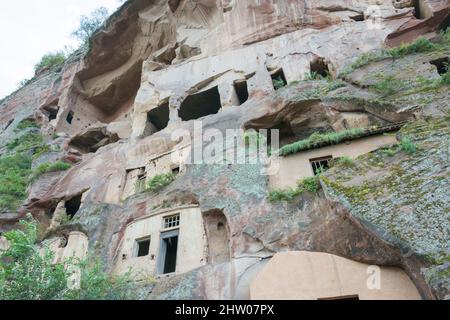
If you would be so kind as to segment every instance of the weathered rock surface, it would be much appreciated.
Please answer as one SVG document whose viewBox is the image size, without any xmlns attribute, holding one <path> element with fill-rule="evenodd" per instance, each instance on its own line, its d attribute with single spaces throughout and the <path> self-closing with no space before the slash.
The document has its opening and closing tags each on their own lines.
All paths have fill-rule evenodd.
<svg viewBox="0 0 450 320">
<path fill-rule="evenodd" d="M 433 85 L 442 78 L 433 62 L 450 54 L 448 46 L 431 52 L 411 54 L 395 60 L 387 59 L 367 64 L 348 73 L 340 80 L 335 79 L 359 54 L 423 35 L 433 38 L 448 20 L 449 1 L 420 0 L 427 9 L 422 20 L 414 18 L 412 1 L 353 1 L 256 1 L 252 0 L 192 1 L 136 0 L 125 3 L 92 38 L 90 51 L 72 56 L 61 69 L 40 74 L 23 88 L 0 102 L 0 153 L 5 152 L 5 144 L 14 137 L 16 125 L 29 116 L 38 120 L 46 137 L 58 133 L 57 139 L 47 143 L 63 146 L 63 150 L 47 154 L 34 162 L 64 160 L 75 164 L 69 171 L 44 174 L 28 188 L 29 197 L 18 212 L 0 215 L 0 231 L 8 231 L 29 211 L 46 227 L 51 226 L 52 212 L 61 201 L 83 194 L 83 206 L 69 224 L 48 230 L 46 236 L 75 230 L 87 233 L 90 248 L 112 272 L 127 223 L 164 207 L 198 203 L 203 213 L 213 210 L 223 212 L 230 224 L 232 262 L 206 266 L 185 274 L 160 279 L 148 288 L 148 299 L 249 299 L 249 285 L 255 275 L 275 253 L 283 251 L 316 251 L 330 253 L 365 263 L 401 267 L 407 272 L 425 299 L 448 299 L 448 212 L 445 188 L 448 183 L 448 85 Z M 325 175 L 323 190 L 316 194 L 305 193 L 292 203 L 272 203 L 268 201 L 268 178 L 260 173 L 264 165 L 188 165 L 187 171 L 160 193 L 144 192 L 122 199 L 127 170 L 145 167 L 150 160 L 184 146 L 182 141 L 173 141 L 170 136 L 175 129 L 184 129 L 193 137 L 194 121 L 183 121 L 179 112 L 186 97 L 216 88 L 220 95 L 222 110 L 202 118 L 203 129 L 281 129 L 282 143 L 297 141 L 316 133 L 426 119 L 404 129 L 401 134 L 411 136 L 420 148 L 418 154 L 408 155 L 401 151 L 391 158 L 378 151 L 357 161 L 356 168 L 334 169 Z M 148 112 L 169 104 L 168 126 L 158 132 L 148 131 Z M 232 93 L 237 82 L 247 84 L 249 99 L 239 104 Z M 283 71 L 288 86 L 275 91 L 272 76 L 279 70 Z M 305 80 L 314 72 L 324 72 L 330 80 Z M 371 19 L 380 24 L 379 28 L 371 28 Z M 56 119 L 49 120 L 49 112 L 56 111 Z M 376 3 L 378 12 L 370 11 Z"/>
</svg>

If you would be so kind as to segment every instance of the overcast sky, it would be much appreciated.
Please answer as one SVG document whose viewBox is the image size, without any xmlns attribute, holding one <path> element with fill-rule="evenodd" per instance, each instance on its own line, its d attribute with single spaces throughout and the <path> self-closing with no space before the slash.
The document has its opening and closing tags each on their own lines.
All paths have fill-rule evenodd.
<svg viewBox="0 0 450 320">
<path fill-rule="evenodd" d="M 45 53 L 64 49 L 66 45 L 77 47 L 77 41 L 71 37 L 71 33 L 78 25 L 81 15 L 90 13 L 97 8 L 103 6 L 108 8 L 112 13 L 120 4 L 120 0 L 7 0 L 1 2 L 0 19 L 0 99 L 14 91 L 21 80 L 31 78 L 34 74 L 33 67 Z"/>
</svg>

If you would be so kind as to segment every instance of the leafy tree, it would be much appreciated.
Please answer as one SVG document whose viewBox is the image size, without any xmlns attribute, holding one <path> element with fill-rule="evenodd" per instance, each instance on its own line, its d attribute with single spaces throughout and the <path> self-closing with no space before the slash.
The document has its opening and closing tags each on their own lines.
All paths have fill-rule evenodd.
<svg viewBox="0 0 450 320">
<path fill-rule="evenodd" d="M 129 274 L 118 277 L 113 277 L 104 272 L 101 264 L 90 259 L 80 261 L 74 258 L 68 260 L 63 263 L 54 263 L 54 254 L 45 244 L 38 245 L 38 223 L 29 215 L 28 220 L 20 222 L 21 228 L 4 234 L 10 246 L 6 251 L 0 251 L 0 300 L 116 300 L 137 299 L 139 293 Z M 80 274 L 80 285 L 76 287 L 67 285 L 73 282 L 74 273 Z"/>
<path fill-rule="evenodd" d="M 88 44 L 89 39 L 94 33 L 105 21 L 108 17 L 109 13 L 108 14 L 108 9 L 104 7 L 100 7 L 92 12 L 90 15 L 82 15 L 79 27 L 74 31 L 73 31 L 72 35 L 79 40 L 82 45 Z"/>
</svg>

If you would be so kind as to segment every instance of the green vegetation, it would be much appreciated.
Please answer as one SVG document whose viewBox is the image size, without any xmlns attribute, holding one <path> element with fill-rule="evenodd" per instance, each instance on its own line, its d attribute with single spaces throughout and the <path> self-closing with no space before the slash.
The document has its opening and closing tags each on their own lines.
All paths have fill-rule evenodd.
<svg viewBox="0 0 450 320">
<path fill-rule="evenodd" d="M 33 171 L 31 168 L 32 160 L 49 151 L 49 146 L 45 143 L 41 133 L 26 130 L 29 128 L 37 128 L 36 124 L 29 120 L 24 120 L 16 128 L 16 133 L 21 133 L 18 131 L 26 131 L 20 134 L 15 138 L 5 145 L 7 152 L 0 157 L 0 212 L 15 211 L 26 197 L 26 189 L 33 175 Z"/>
<path fill-rule="evenodd" d="M 299 196 L 305 192 L 316 193 L 320 190 L 320 185 L 319 181 L 317 177 L 310 177 L 302 180 L 298 181 L 297 187 L 295 189 L 289 188 L 284 190 L 282 189 L 277 189 L 273 190 L 269 193 L 268 198 L 270 202 L 279 202 L 283 201 L 292 202 L 295 198 Z"/>
<path fill-rule="evenodd" d="M 71 33 L 82 45 L 87 45 L 91 36 L 101 27 L 108 17 L 109 14 L 107 8 L 101 7 L 92 12 L 90 15 L 82 15 L 80 20 L 80 24 L 76 30 Z"/>
<path fill-rule="evenodd" d="M 343 156 L 345 157 L 342 157 L 335 159 L 331 162 L 332 166 L 334 166 L 350 168 L 355 166 L 355 161 L 351 158 L 347 156 Z"/>
<path fill-rule="evenodd" d="M 33 170 L 33 173 L 31 178 L 29 179 L 32 181 L 36 180 L 38 178 L 42 175 L 46 173 L 53 172 L 65 171 L 70 169 L 71 168 L 71 164 L 62 161 L 58 161 L 54 163 L 49 163 L 47 162 L 40 165 Z"/>
<path fill-rule="evenodd" d="M 48 68 L 52 68 L 57 66 L 61 66 L 65 61 L 66 57 L 64 52 L 59 51 L 54 53 L 49 53 L 43 56 L 40 60 L 35 66 L 34 68 L 35 72 L 35 74 L 37 74 L 43 70 Z"/>
<path fill-rule="evenodd" d="M 149 190 L 155 192 L 162 190 L 164 188 L 169 185 L 174 181 L 175 181 L 177 175 L 172 173 L 166 173 L 168 174 L 163 174 L 157 175 L 151 179 L 148 183 L 147 190 Z"/>
<path fill-rule="evenodd" d="M 425 38 L 420 38 L 415 41 L 411 43 L 403 44 L 399 47 L 374 51 L 362 54 L 349 66 L 342 71 L 340 76 L 344 76 L 350 73 L 354 70 L 361 68 L 373 62 L 375 62 L 390 58 L 395 59 L 401 58 L 407 55 L 415 53 L 427 52 L 436 51 L 450 43 L 450 30 L 445 32 L 441 33 L 439 41 L 440 42 L 434 43 L 429 40 Z"/>
<path fill-rule="evenodd" d="M 409 154 L 413 154 L 417 151 L 417 147 L 412 141 L 409 137 L 405 137 L 401 140 L 400 144 L 400 148 L 404 151 Z"/>
<path fill-rule="evenodd" d="M 285 83 L 281 78 L 279 79 L 273 79 L 273 83 L 275 90 L 278 90 L 284 87 L 285 87 Z"/>
<path fill-rule="evenodd" d="M 400 91 L 401 90 L 406 88 L 404 81 L 399 80 L 394 77 L 396 76 L 390 75 L 385 77 L 380 81 L 374 85 L 373 86 L 374 89 L 378 92 L 384 96 L 388 96 L 396 93 Z"/>
<path fill-rule="evenodd" d="M 298 196 L 302 193 L 297 188 L 295 189 L 290 188 L 290 189 L 283 190 L 281 189 L 277 189 L 273 190 L 269 193 L 268 198 L 270 202 L 277 202 L 286 201 L 290 202 L 292 201 Z"/>
<path fill-rule="evenodd" d="M 21 121 L 14 130 L 15 133 L 17 133 L 26 129 L 31 128 L 40 128 L 40 125 L 35 122 L 34 120 L 26 119 L 22 121 Z"/>
<path fill-rule="evenodd" d="M 11 247 L 5 251 L 0 251 L 0 300 L 115 300 L 138 299 L 138 292 L 130 274 L 119 277 L 112 277 L 105 273 L 101 264 L 94 260 L 89 259 L 82 261 L 75 259 L 70 259 L 62 263 L 53 264 L 54 254 L 46 245 L 37 245 L 38 231 L 38 224 L 28 215 L 28 221 L 20 221 L 21 229 L 9 232 L 4 235 Z M 79 287 L 67 284 L 72 283 L 77 271 L 81 274 Z"/>
<path fill-rule="evenodd" d="M 319 191 L 320 187 L 319 181 L 318 181 L 317 177 L 310 177 L 299 181 L 298 184 L 298 189 L 308 191 L 312 193 L 316 193 Z"/>
<path fill-rule="evenodd" d="M 17 153 L 17 154 L 0 157 L 0 212 L 7 210 L 15 210 L 26 196 L 26 190 L 31 172 L 31 157 L 27 155 Z"/>
<path fill-rule="evenodd" d="M 280 156 L 285 156 L 297 153 L 301 151 L 307 150 L 312 148 L 316 146 L 328 144 L 336 144 L 341 142 L 347 139 L 352 139 L 357 138 L 361 136 L 365 133 L 365 129 L 361 129 L 350 129 L 338 132 L 333 132 L 322 134 L 317 132 L 312 134 L 308 139 L 302 140 L 286 146 L 280 148 L 279 153 Z"/>
</svg>

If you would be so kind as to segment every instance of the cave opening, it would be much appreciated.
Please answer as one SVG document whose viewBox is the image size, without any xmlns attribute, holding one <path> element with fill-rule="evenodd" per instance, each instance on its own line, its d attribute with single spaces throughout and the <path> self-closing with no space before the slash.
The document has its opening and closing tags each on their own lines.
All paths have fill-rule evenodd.
<svg viewBox="0 0 450 320">
<path fill-rule="evenodd" d="M 234 88 L 238 98 L 240 105 L 244 104 L 249 98 L 249 95 L 247 81 L 245 80 L 238 80 L 234 82 Z"/>
<path fill-rule="evenodd" d="M 450 58 L 448 57 L 443 57 L 445 58 L 441 58 L 430 61 L 430 64 L 434 65 L 436 67 L 437 71 L 440 75 L 443 75 L 447 73 L 448 71 L 449 66 L 450 62 Z"/>
<path fill-rule="evenodd" d="M 319 75 L 323 77 L 328 77 L 330 74 L 329 68 L 327 63 L 326 63 L 324 58 L 320 57 L 318 57 L 311 61 L 310 65 L 311 73 Z"/>
<path fill-rule="evenodd" d="M 271 74 L 271 76 L 273 84 L 275 90 L 278 90 L 287 85 L 287 81 L 283 70 L 281 67 L 270 72 L 270 69 L 269 71 Z"/>
<path fill-rule="evenodd" d="M 74 112 L 70 110 L 66 118 L 66 120 L 68 124 L 72 124 L 74 117 Z"/>
<path fill-rule="evenodd" d="M 210 89 L 187 97 L 180 107 L 179 113 L 179 117 L 184 121 L 195 120 L 210 115 L 217 114 L 222 107 L 221 103 L 220 94 L 217 86 Z"/>
<path fill-rule="evenodd" d="M 364 13 L 359 13 L 361 14 L 358 14 L 354 16 L 350 16 L 350 20 L 351 19 L 356 22 L 358 22 L 365 21 L 365 17 Z"/>
<path fill-rule="evenodd" d="M 65 202 L 66 213 L 70 220 L 72 220 L 79 210 L 81 206 L 82 198 L 82 194 L 76 196 Z"/>
<path fill-rule="evenodd" d="M 48 106 L 44 108 L 44 110 L 49 121 L 55 120 L 56 119 L 60 109 L 60 107 L 56 105 L 54 106 Z M 72 117 L 73 119 L 73 114 Z"/>
<path fill-rule="evenodd" d="M 169 108 L 169 103 L 168 101 L 164 103 L 155 108 L 148 112 L 147 116 L 147 120 L 154 128 L 154 132 L 158 132 L 164 129 L 168 126 L 170 113 Z"/>
</svg>

